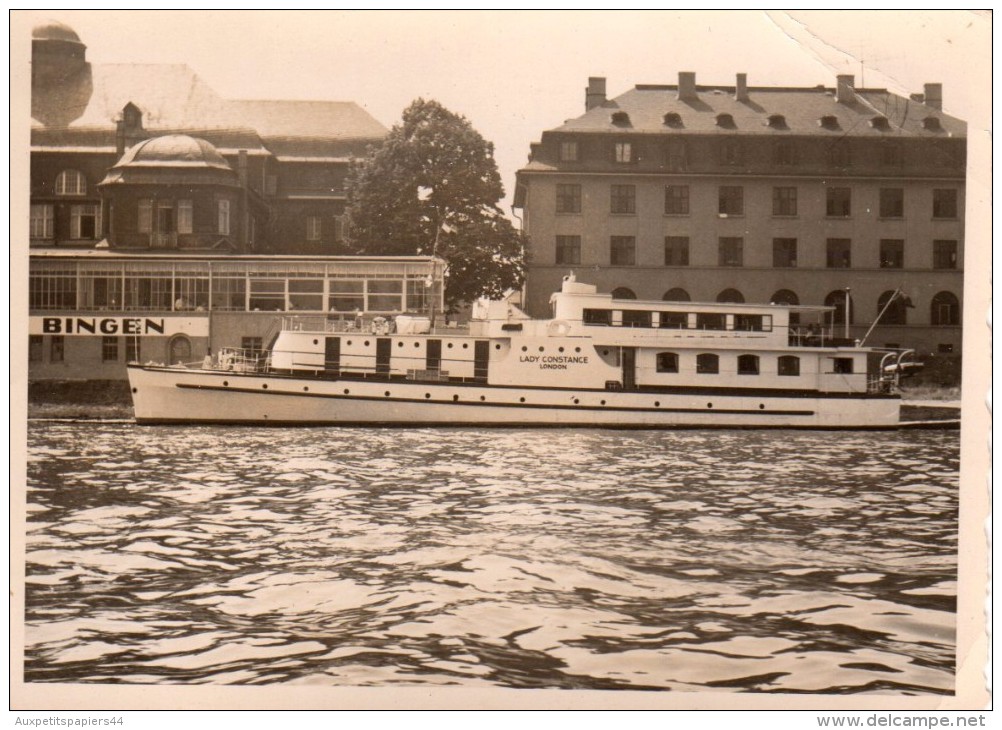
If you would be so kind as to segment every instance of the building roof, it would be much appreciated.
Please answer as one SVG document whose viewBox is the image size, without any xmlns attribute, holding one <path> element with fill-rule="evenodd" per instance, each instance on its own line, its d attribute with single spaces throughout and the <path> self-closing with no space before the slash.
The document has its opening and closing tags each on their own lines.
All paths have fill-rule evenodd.
<svg viewBox="0 0 1002 730">
<path fill-rule="evenodd" d="M 175 166 L 195 168 L 213 168 L 231 171 L 231 167 L 213 145 L 205 140 L 185 135 L 174 134 L 148 139 L 138 143 L 129 149 L 114 167 L 118 168 L 129 167 L 152 167 Z"/>
<path fill-rule="evenodd" d="M 80 38 L 72 28 L 60 22 L 53 20 L 47 20 L 40 23 L 33 28 L 32 35 L 32 40 L 51 40 L 71 42 L 81 44 Z"/>
<path fill-rule="evenodd" d="M 387 129 L 356 103 L 343 101 L 243 100 L 233 100 L 226 103 L 233 121 L 252 126 L 264 137 L 303 137 L 340 140 L 381 138 L 387 133 Z"/>
<path fill-rule="evenodd" d="M 677 85 L 638 85 L 633 89 L 590 110 L 550 131 L 561 132 L 766 135 L 857 136 L 878 138 L 894 136 L 919 137 L 966 137 L 966 123 L 920 101 L 905 98 L 882 89 L 854 89 L 854 101 L 841 102 L 836 99 L 836 89 L 821 86 L 810 88 L 749 87 L 747 101 L 736 100 L 734 87 L 697 86 L 695 100 L 680 100 Z M 721 126 L 716 118 L 721 114 L 730 114 L 734 123 Z M 929 116 L 939 120 L 939 129 L 927 129 L 925 121 Z M 665 114 L 678 114 L 678 122 L 666 124 Z M 887 129 L 882 128 L 875 118 L 887 118 Z M 770 127 L 769 118 L 775 115 L 783 117 Z M 822 117 L 834 117 L 823 126 Z M 612 118 L 615 113 L 625 113 L 625 117 Z"/>
</svg>

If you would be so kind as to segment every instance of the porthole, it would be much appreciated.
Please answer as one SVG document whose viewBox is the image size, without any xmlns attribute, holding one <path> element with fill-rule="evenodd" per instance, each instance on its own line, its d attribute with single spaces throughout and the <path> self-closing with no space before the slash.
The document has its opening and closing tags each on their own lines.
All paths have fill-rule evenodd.
<svg viewBox="0 0 1002 730">
<path fill-rule="evenodd" d="M 574 404 L 579 404 L 579 402 L 580 402 L 578 398 L 576 398 L 573 400 Z"/>
<path fill-rule="evenodd" d="M 268 387 L 268 385 L 266 384 L 262 384 L 262 389 L 267 389 Z"/>
<path fill-rule="evenodd" d="M 366 340 L 365 342 L 364 340 L 364 346 L 368 347 L 370 345 L 370 341 Z"/>
<path fill-rule="evenodd" d="M 485 401 L 485 396 L 481 395 L 480 397 L 480 401 Z"/>
<path fill-rule="evenodd" d="M 542 346 L 539 347 L 539 352 L 541 352 L 541 353 L 545 351 L 545 348 Z"/>
<path fill-rule="evenodd" d="M 605 400 L 601 400 L 600 403 L 603 406 L 607 405 Z"/>
<path fill-rule="evenodd" d="M 397 345 L 399 347 L 403 347 L 404 345 L 404 343 L 402 342 L 398 342 Z"/>
<path fill-rule="evenodd" d="M 344 394 L 347 395 L 351 392 L 350 391 L 349 389 L 344 389 Z"/>
<path fill-rule="evenodd" d="M 415 348 L 419 348 L 420 347 L 420 343 L 416 341 L 415 343 L 414 341 L 414 346 Z"/>
<path fill-rule="evenodd" d="M 229 385 L 228 381 L 224 380 L 223 383 L 224 386 L 228 386 Z"/>
<path fill-rule="evenodd" d="M 523 403 L 525 402 L 525 398 L 524 397 L 520 397 L 520 402 Z"/>
<path fill-rule="evenodd" d="M 764 410 L 765 408 L 764 404 L 760 404 L 759 407 L 760 410 Z"/>
<path fill-rule="evenodd" d="M 384 394 L 384 396 L 389 397 L 390 395 L 390 391 L 385 391 Z"/>
<path fill-rule="evenodd" d="M 426 399 L 430 399 L 431 398 L 431 394 L 430 393 L 426 393 L 425 396 Z"/>
<path fill-rule="evenodd" d="M 468 349 L 468 343 L 463 343 L 462 348 L 464 349 Z"/>
<path fill-rule="evenodd" d="M 133 394 L 137 393 L 137 388 L 132 388 L 131 391 Z"/>
<path fill-rule="evenodd" d="M 448 349 L 452 349 L 453 347 L 453 343 L 450 342 L 446 344 Z"/>
<path fill-rule="evenodd" d="M 309 387 L 308 386 L 304 386 L 303 389 L 304 392 L 308 392 L 309 391 Z"/>
<path fill-rule="evenodd" d="M 521 350 L 524 352 L 528 351 L 527 350 L 527 346 L 522 346 Z"/>
<path fill-rule="evenodd" d="M 349 339 L 346 343 L 347 346 L 351 346 L 352 345 L 352 341 L 350 340 Z"/>
<path fill-rule="evenodd" d="M 655 407 L 660 407 L 660 401 L 655 401 L 654 404 Z"/>
<path fill-rule="evenodd" d="M 454 402 L 458 402 L 459 398 L 459 396 L 454 394 L 453 396 L 453 400 Z"/>
<path fill-rule="evenodd" d="M 708 403 L 707 404 L 707 408 L 712 410 L 713 406 L 712 402 Z"/>
<path fill-rule="evenodd" d="M 603 356 L 607 356 L 609 354 L 609 350 L 604 348 L 602 352 Z"/>
<path fill-rule="evenodd" d="M 575 351 L 576 353 L 580 353 L 581 352 L 581 348 L 579 347 L 575 347 Z"/>
<path fill-rule="evenodd" d="M 314 339 L 313 342 L 314 345 L 318 345 L 319 344 L 319 340 L 318 339 Z"/>
<path fill-rule="evenodd" d="M 561 346 L 557 348 L 559 353 L 563 353 L 564 351 L 564 347 Z"/>
<path fill-rule="evenodd" d="M 496 344 L 495 347 L 496 350 L 500 350 L 501 349 L 501 345 L 500 344 Z"/>
</svg>

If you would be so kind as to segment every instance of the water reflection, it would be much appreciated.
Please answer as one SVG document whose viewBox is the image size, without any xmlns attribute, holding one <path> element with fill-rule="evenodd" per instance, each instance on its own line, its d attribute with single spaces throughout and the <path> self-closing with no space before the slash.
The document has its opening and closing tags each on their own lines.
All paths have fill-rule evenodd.
<svg viewBox="0 0 1002 730">
<path fill-rule="evenodd" d="M 35 422 L 30 427 L 26 680 L 36 681 L 358 685 L 449 684 L 545 688 L 650 688 L 693 691 L 952 693 L 953 686 L 958 446 L 955 433 L 681 432 L 180 428 Z"/>
</svg>

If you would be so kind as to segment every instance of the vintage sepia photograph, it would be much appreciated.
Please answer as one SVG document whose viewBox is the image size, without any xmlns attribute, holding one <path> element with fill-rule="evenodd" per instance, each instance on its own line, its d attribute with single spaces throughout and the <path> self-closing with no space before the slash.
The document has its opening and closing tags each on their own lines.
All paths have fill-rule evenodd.
<svg viewBox="0 0 1002 730">
<path fill-rule="evenodd" d="M 987 706 L 985 634 L 991 169 L 991 11 L 90 11 L 11 12 L 11 706 L 19 710 L 180 709 L 540 708 L 978 710 Z"/>
</svg>

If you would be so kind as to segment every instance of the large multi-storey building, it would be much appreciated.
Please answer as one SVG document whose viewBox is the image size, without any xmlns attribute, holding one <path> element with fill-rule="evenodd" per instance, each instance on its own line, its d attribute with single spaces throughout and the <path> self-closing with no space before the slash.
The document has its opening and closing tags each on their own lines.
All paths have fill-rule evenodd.
<svg viewBox="0 0 1002 730">
<path fill-rule="evenodd" d="M 90 64 L 78 35 L 64 24 L 46 22 L 33 30 L 29 239 L 29 377 L 33 380 L 111 380 L 124 378 L 126 361 L 186 362 L 226 346 L 259 349 L 267 344 L 282 311 L 311 311 L 354 320 L 400 312 L 441 310 L 443 263 L 430 257 L 351 257 L 344 247 L 345 181 L 351 159 L 385 136 L 385 128 L 353 102 L 237 101 L 221 98 L 187 67 L 170 65 Z"/>
<path fill-rule="evenodd" d="M 516 200 L 532 250 L 527 281 L 527 308 L 536 315 L 547 313 L 549 297 L 569 270 L 621 298 L 767 302 L 835 306 L 831 324 L 859 340 L 890 300 L 867 344 L 914 348 L 923 353 L 960 353 L 966 150 L 966 123 L 943 113 L 941 84 L 926 84 L 924 92 L 905 98 L 882 89 L 855 88 L 853 76 L 839 76 L 835 88 L 750 87 L 741 73 L 733 86 L 697 86 L 694 72 L 682 72 L 676 85 L 640 85 L 613 99 L 607 99 L 605 78 L 590 78 L 584 114 L 542 134 L 541 142 L 532 145 L 529 162 L 517 173 Z"/>
</svg>

